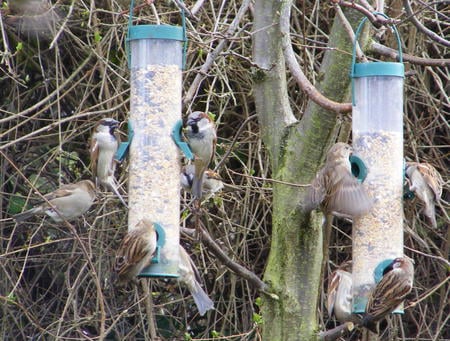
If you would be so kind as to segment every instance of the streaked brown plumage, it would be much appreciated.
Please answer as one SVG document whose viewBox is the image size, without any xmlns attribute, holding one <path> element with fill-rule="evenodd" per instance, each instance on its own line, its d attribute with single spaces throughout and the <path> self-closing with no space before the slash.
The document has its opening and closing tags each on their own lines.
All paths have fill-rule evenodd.
<svg viewBox="0 0 450 341">
<path fill-rule="evenodd" d="M 407 295 L 411 292 L 414 279 L 414 268 L 413 261 L 407 257 L 400 257 L 393 260 L 391 264 L 386 269 L 382 278 L 370 294 L 363 318 L 362 325 L 374 332 L 377 333 L 377 329 L 376 326 L 378 322 L 396 309 L 404 300 Z"/>
<path fill-rule="evenodd" d="M 184 248 L 180 244 L 179 257 L 180 255 L 179 270 L 179 280 L 186 285 L 192 295 L 201 316 L 202 316 L 209 310 L 214 309 L 214 305 L 213 301 L 209 298 L 208 294 L 204 291 L 200 284 L 201 278 L 197 268 L 188 254 Z"/>
<path fill-rule="evenodd" d="M 350 320 L 352 312 L 352 289 L 351 260 L 343 264 L 331 274 L 328 282 L 327 299 L 327 306 L 328 314 L 330 317 L 334 315 L 339 322 L 343 323 Z"/>
<path fill-rule="evenodd" d="M 195 198 L 199 199 L 202 197 L 203 177 L 204 172 L 206 171 L 214 156 L 217 137 L 216 134 L 216 128 L 214 123 L 210 117 L 204 112 L 196 111 L 191 113 L 188 117 L 185 130 L 188 143 L 195 156 L 194 162 L 195 168 L 195 173 L 192 186 L 192 193 Z"/>
<path fill-rule="evenodd" d="M 127 207 L 125 201 L 119 192 L 117 182 L 114 175 L 117 163 L 114 158 L 120 143 L 120 139 L 117 130 L 119 122 L 111 118 L 104 118 L 99 121 L 94 128 L 90 144 L 90 151 L 92 171 L 97 181 L 102 185 L 107 187 L 115 193 L 123 204 Z"/>
<path fill-rule="evenodd" d="M 76 183 L 64 185 L 58 189 L 43 196 L 57 209 L 58 213 L 46 202 L 40 204 L 31 209 L 13 216 L 14 219 L 18 222 L 25 220 L 34 215 L 38 215 L 47 214 L 54 222 L 60 222 L 64 220 L 71 220 L 76 218 L 87 212 L 94 202 L 95 198 L 95 186 L 91 180 L 83 180 Z"/>
<path fill-rule="evenodd" d="M 204 196 L 209 194 L 213 194 L 223 189 L 224 185 L 220 178 L 219 174 L 207 168 L 203 175 L 203 182 L 202 195 Z M 192 187 L 195 174 L 195 167 L 192 163 L 183 167 L 180 176 L 180 182 L 183 189 L 187 192 L 191 192 Z"/>
<path fill-rule="evenodd" d="M 419 200 L 423 202 L 425 207 L 424 209 L 424 213 L 429 219 L 433 227 L 436 228 L 437 226 L 435 210 L 435 202 L 439 201 L 442 194 L 444 182 L 441 176 L 433 166 L 427 163 L 407 162 L 406 165 L 406 176 L 408 177 L 410 185 L 410 190 L 415 193 Z"/>
<path fill-rule="evenodd" d="M 147 265 L 149 265 L 152 257 L 155 252 L 157 243 L 157 236 L 153 223 L 146 219 L 143 219 L 137 224 L 135 228 L 128 232 L 124 238 L 119 248 L 115 259 L 114 270 L 118 277 L 118 285 L 123 284 L 134 279 Z"/>
<path fill-rule="evenodd" d="M 349 217 L 359 216 L 368 212 L 373 207 L 373 201 L 368 195 L 364 188 L 352 174 L 349 158 L 352 152 L 352 148 L 347 143 L 337 143 L 330 148 L 327 154 L 325 165 L 317 174 L 310 187 L 306 200 L 305 207 L 306 211 L 311 211 L 319 206 L 325 214 L 331 214 Z"/>
</svg>

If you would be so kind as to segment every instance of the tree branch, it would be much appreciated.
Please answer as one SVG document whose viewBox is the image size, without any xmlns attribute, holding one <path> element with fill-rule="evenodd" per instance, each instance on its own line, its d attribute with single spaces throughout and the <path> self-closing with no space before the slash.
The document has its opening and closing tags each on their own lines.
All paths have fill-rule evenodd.
<svg viewBox="0 0 450 341">
<path fill-rule="evenodd" d="M 351 103 L 339 103 L 329 99 L 320 93 L 305 76 L 298 63 L 293 50 L 291 40 L 289 34 L 285 34 L 283 41 L 283 46 L 284 56 L 289 69 L 292 75 L 300 87 L 308 96 L 311 100 L 320 106 L 328 110 L 340 113 L 346 113 L 351 112 L 352 108 Z"/>
<path fill-rule="evenodd" d="M 208 53 L 205 63 L 201 67 L 198 73 L 194 79 L 185 96 L 184 95 L 183 105 L 190 103 L 197 92 L 200 85 L 208 71 L 217 57 L 225 47 L 228 40 L 234 33 L 243 19 L 251 3 L 251 0 L 245 0 L 239 10 L 238 13 L 230 25 L 228 29 L 225 34 L 225 38 L 221 40 L 212 52 Z M 192 12 L 195 15 L 194 9 Z"/>
<path fill-rule="evenodd" d="M 438 59 L 422 58 L 403 53 L 403 60 L 411 63 L 412 64 L 418 65 L 444 67 L 450 65 L 450 59 Z M 370 45 L 370 51 L 378 53 L 384 56 L 389 57 L 393 59 L 396 59 L 398 55 L 398 51 L 394 49 L 385 46 L 376 42 L 372 42 Z"/>
<path fill-rule="evenodd" d="M 257 275 L 239 264 L 233 261 L 221 248 L 212 238 L 209 233 L 205 230 L 203 226 L 198 226 L 200 233 L 200 237 L 203 243 L 207 246 L 209 251 L 215 255 L 222 263 L 232 271 L 249 282 L 252 286 L 274 299 L 278 299 L 278 296 L 268 291 L 269 289 L 268 285 L 261 280 Z M 182 232 L 192 237 L 196 235 L 196 230 L 182 227 Z"/>
<path fill-rule="evenodd" d="M 380 28 L 381 26 L 394 25 L 400 22 L 398 19 L 386 18 L 382 16 L 374 14 L 368 9 L 365 7 L 353 1 L 349 2 L 350 1 L 340 0 L 331 0 L 332 2 L 341 6 L 352 8 L 360 12 L 365 16 L 368 18 L 368 19 L 375 27 Z"/>
<path fill-rule="evenodd" d="M 348 332 L 350 332 L 354 329 L 354 325 L 353 322 L 347 322 L 345 323 L 340 325 L 332 329 L 324 331 L 321 331 L 318 335 L 320 341 L 332 341 L 337 339 L 342 336 Z"/>
<path fill-rule="evenodd" d="M 431 39 L 436 42 L 447 47 L 450 47 L 450 41 L 447 40 L 425 27 L 417 18 L 415 13 L 413 13 L 411 6 L 408 0 L 403 0 L 403 3 L 406 13 L 413 24 L 418 30 L 426 35 Z"/>
</svg>

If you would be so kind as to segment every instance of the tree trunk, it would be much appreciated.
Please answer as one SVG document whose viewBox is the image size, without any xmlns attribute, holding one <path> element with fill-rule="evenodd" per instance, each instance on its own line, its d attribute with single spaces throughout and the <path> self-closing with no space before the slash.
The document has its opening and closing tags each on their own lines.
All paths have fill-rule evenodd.
<svg viewBox="0 0 450 341">
<path fill-rule="evenodd" d="M 258 114 L 263 140 L 270 153 L 273 177 L 278 180 L 301 184 L 309 184 L 316 173 L 330 144 L 335 141 L 338 125 L 337 114 L 323 109 L 311 101 L 300 121 L 293 114 L 289 104 L 286 82 L 286 72 L 282 46 L 283 34 L 289 29 L 280 24 L 280 17 L 290 15 L 291 1 L 258 0 L 255 5 L 253 52 L 254 61 L 259 67 L 254 76 L 254 88 L 256 108 Z M 317 305 L 321 279 L 322 245 L 322 216 L 318 214 L 305 215 L 301 207 L 307 189 L 275 183 L 273 189 L 273 224 L 271 249 L 264 279 L 279 296 L 279 301 L 267 297 L 263 302 L 262 312 L 264 321 L 263 339 L 269 341 L 311 340 L 316 338 L 317 326 Z M 351 56 L 337 51 L 351 51 L 352 42 L 348 38 L 339 19 L 335 19 L 330 36 L 330 45 L 337 49 L 327 51 L 321 66 L 322 82 L 317 87 L 328 98 L 341 102 L 348 99 L 349 77 Z M 348 16 L 352 26 L 359 21 L 359 15 Z"/>
</svg>

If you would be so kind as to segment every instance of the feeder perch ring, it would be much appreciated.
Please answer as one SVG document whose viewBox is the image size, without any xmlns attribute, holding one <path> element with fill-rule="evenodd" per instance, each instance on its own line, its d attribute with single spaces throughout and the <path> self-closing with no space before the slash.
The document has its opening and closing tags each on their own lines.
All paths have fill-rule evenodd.
<svg viewBox="0 0 450 341">
<path fill-rule="evenodd" d="M 186 157 L 190 160 L 194 160 L 194 155 L 191 150 L 189 146 L 182 138 L 181 132 L 183 125 L 183 124 L 182 120 L 179 120 L 175 125 L 172 131 L 172 138 L 176 144 Z"/>
<path fill-rule="evenodd" d="M 119 162 L 122 162 L 124 159 L 129 150 L 130 145 L 134 136 L 134 131 L 130 119 L 128 122 L 128 140 L 124 142 L 121 142 L 119 146 L 114 159 Z"/>
<path fill-rule="evenodd" d="M 366 179 L 368 172 L 368 170 L 365 164 L 362 160 L 362 159 L 355 155 L 351 155 L 349 158 L 351 165 L 351 170 L 353 175 L 358 179 L 359 183 L 361 183 Z"/>
</svg>

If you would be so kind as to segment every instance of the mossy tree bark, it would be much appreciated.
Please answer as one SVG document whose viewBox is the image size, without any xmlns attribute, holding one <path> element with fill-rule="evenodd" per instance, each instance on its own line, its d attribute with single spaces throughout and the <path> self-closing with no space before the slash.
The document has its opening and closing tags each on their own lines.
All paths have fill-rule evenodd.
<svg viewBox="0 0 450 341">
<path fill-rule="evenodd" d="M 319 167 L 329 146 L 334 142 L 340 125 L 339 115 L 334 112 L 326 111 L 311 101 L 302 116 L 293 113 L 289 104 L 286 82 L 286 73 L 282 42 L 289 30 L 282 22 L 289 22 L 291 1 L 257 0 L 255 6 L 253 57 L 258 67 L 254 74 L 254 88 L 256 108 L 259 118 L 262 138 L 271 156 L 272 172 L 275 179 L 292 183 L 309 184 Z M 264 323 L 263 336 L 266 341 L 311 340 L 316 338 L 317 326 L 317 305 L 321 279 L 322 247 L 322 217 L 316 214 L 306 215 L 302 210 L 301 205 L 307 189 L 275 183 L 273 189 L 273 225 L 271 250 L 264 278 L 279 296 L 280 300 L 265 299 L 262 308 Z M 327 52 L 321 65 L 322 81 L 316 85 L 325 96 L 338 102 L 348 101 L 349 87 L 349 70 L 352 56 L 336 51 L 351 51 L 352 43 L 344 30 L 341 21 L 336 17 L 331 31 L 329 45 L 336 48 Z M 348 13 L 349 22 L 355 26 L 360 18 L 357 14 Z"/>
</svg>

